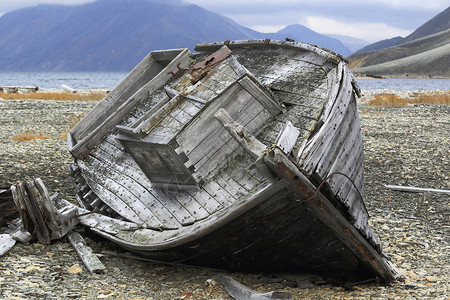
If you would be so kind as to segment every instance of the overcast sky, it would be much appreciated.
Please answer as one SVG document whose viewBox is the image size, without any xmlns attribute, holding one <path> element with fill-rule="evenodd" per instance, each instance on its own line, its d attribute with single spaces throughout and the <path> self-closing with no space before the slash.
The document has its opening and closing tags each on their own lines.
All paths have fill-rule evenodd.
<svg viewBox="0 0 450 300">
<path fill-rule="evenodd" d="M 338 34 L 350 36 L 373 42 L 397 36 L 405 37 L 421 25 L 448 7 L 449 0 L 266 0 L 166 0 L 162 2 L 182 2 L 196 4 L 204 8 L 231 18 L 239 24 L 261 32 L 275 32 L 288 25 L 295 24 L 301 24 L 317 32 L 327 34 Z M 0 0 L 0 15 L 12 10 L 24 7 L 37 5 L 41 3 L 78 4 L 92 2 L 94 0 Z"/>
</svg>

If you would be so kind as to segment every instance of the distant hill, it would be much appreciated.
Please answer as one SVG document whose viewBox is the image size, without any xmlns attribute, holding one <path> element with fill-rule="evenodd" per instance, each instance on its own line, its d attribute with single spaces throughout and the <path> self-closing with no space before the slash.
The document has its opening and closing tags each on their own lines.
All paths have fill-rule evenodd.
<svg viewBox="0 0 450 300">
<path fill-rule="evenodd" d="M 347 36 L 343 35 L 336 35 L 328 34 L 328 36 L 337 39 L 343 43 L 351 52 L 352 53 L 354 53 L 359 50 L 368 45 L 370 43 L 364 40 Z"/>
<path fill-rule="evenodd" d="M 400 37 L 400 36 L 389 39 L 384 40 L 368 45 L 363 48 L 358 50 L 355 54 L 360 53 L 374 51 L 383 49 L 395 46 L 404 43 L 418 39 L 440 32 L 450 29 L 450 7 L 449 7 L 418 28 L 412 33 L 408 36 L 404 38 Z"/>
<path fill-rule="evenodd" d="M 355 54 L 379 50 L 395 46 L 401 43 L 404 39 L 404 38 L 399 36 L 392 38 L 383 40 L 367 45 L 364 47 L 355 52 Z"/>
<path fill-rule="evenodd" d="M 437 76 L 450 77 L 450 7 L 420 27 L 400 43 L 392 47 L 375 51 L 365 52 L 359 52 L 348 57 L 350 64 L 355 73 L 367 73 L 384 76 Z"/>
<path fill-rule="evenodd" d="M 283 40 L 287 37 L 301 42 L 307 42 L 313 44 L 322 46 L 327 45 L 325 47 L 339 53 L 344 56 L 348 56 L 352 53 L 342 42 L 335 38 L 329 37 L 325 35 L 318 34 L 318 33 L 306 27 L 301 25 L 296 24 L 294 25 L 290 25 L 277 32 L 274 37 Z"/>
<path fill-rule="evenodd" d="M 270 34 L 261 33 L 239 25 L 230 19 L 197 6 L 183 4 L 179 1 L 143 0 L 99 0 L 92 3 L 77 6 L 43 5 L 13 11 L 0 17 L 0 71 L 129 71 L 152 50 L 186 47 L 192 49 L 195 44 L 200 43 L 238 39 L 251 39 L 260 38 L 285 39 L 287 32 L 283 31 Z M 346 55 L 350 54 L 349 50 L 338 41 L 303 28 L 295 26 L 288 32 L 295 40 L 314 43 Z"/>
</svg>

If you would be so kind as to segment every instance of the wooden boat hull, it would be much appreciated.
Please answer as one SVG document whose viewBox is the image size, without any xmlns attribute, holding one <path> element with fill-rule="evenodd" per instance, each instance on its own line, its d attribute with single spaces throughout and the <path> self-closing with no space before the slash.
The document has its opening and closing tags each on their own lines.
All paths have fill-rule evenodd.
<svg viewBox="0 0 450 300">
<path fill-rule="evenodd" d="M 70 169 L 76 188 L 81 214 L 95 209 L 99 212 L 80 217 L 80 222 L 102 236 L 126 248 L 157 259 L 244 271 L 280 271 L 311 272 L 334 278 L 338 273 L 341 281 L 374 277 L 388 283 L 396 277 L 396 271 L 381 251 L 381 247 L 367 220 L 368 215 L 363 200 L 363 146 L 355 96 L 359 91 L 353 77 L 340 57 L 334 53 L 308 44 L 265 40 L 253 40 L 197 45 L 195 55 L 186 49 L 152 52 L 68 134 L 69 149 L 76 159 Z"/>
</svg>

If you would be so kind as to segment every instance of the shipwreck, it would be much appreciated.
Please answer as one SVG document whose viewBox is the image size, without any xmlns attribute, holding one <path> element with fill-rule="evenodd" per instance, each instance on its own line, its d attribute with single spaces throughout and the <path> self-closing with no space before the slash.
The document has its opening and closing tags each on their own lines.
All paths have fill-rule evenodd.
<svg viewBox="0 0 450 300">
<path fill-rule="evenodd" d="M 79 221 L 99 235 L 125 248 L 158 260 L 214 267 L 237 271 L 288 271 L 313 273 L 346 281 L 377 278 L 382 282 L 391 282 L 396 276 L 395 269 L 382 251 L 376 235 L 368 224 L 368 213 L 364 203 L 363 174 L 363 143 L 355 97 L 361 93 L 343 58 L 333 52 L 310 44 L 267 40 L 230 41 L 197 45 L 194 53 L 185 48 L 151 52 L 91 111 L 68 134 L 68 147 L 75 160 L 69 168 L 76 188 Z"/>
</svg>

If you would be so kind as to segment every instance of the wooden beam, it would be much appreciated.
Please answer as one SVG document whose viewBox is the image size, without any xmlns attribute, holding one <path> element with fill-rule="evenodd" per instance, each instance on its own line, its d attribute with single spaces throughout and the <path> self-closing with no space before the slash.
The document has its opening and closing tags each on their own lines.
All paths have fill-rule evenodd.
<svg viewBox="0 0 450 300">
<path fill-rule="evenodd" d="M 221 108 L 213 115 L 217 120 L 230 134 L 239 144 L 253 159 L 257 159 L 263 155 L 267 147 L 246 130 L 243 126 L 234 121 L 225 109 Z"/>
</svg>

